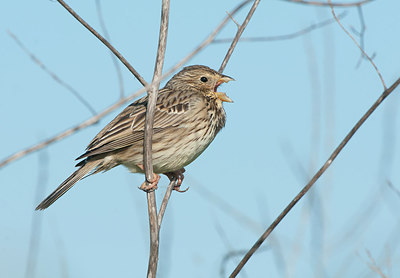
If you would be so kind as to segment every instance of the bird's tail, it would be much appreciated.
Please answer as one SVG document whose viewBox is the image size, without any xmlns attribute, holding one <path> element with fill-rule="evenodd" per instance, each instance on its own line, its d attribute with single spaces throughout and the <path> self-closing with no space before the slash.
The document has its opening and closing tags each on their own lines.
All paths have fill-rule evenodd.
<svg viewBox="0 0 400 278">
<path fill-rule="evenodd" d="M 58 188 L 39 204 L 36 208 L 36 210 L 43 210 L 47 208 L 51 205 L 59 198 L 64 194 L 77 182 L 81 179 L 93 169 L 99 165 L 102 162 L 98 160 L 96 161 L 87 161 L 77 170 L 66 179 Z"/>
</svg>

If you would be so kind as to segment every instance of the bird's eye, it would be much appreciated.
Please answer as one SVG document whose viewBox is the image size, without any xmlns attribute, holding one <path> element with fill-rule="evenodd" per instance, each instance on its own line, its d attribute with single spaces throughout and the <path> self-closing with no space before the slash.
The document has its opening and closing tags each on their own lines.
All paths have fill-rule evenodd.
<svg viewBox="0 0 400 278">
<path fill-rule="evenodd" d="M 199 79 L 203 82 L 207 82 L 208 81 L 207 77 L 204 77 L 204 76 Z"/>
</svg>

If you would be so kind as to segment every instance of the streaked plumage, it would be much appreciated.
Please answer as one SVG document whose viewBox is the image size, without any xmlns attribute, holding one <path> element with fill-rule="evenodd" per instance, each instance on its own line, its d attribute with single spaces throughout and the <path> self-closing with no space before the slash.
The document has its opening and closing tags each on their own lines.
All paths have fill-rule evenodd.
<svg viewBox="0 0 400 278">
<path fill-rule="evenodd" d="M 205 66 L 188 66 L 172 77 L 163 89 L 159 91 L 156 107 L 154 122 L 154 130 L 152 147 L 153 153 L 153 164 L 154 172 L 172 175 L 180 170 L 199 156 L 213 140 L 217 134 L 225 124 L 225 112 L 222 106 L 223 101 L 232 102 L 224 93 L 215 92 L 219 85 L 234 79 L 217 72 Z M 120 114 L 98 133 L 88 146 L 85 153 L 76 159 L 84 159 L 76 165 L 80 167 L 35 209 L 40 210 L 44 209 L 51 205 L 77 182 L 89 173 L 96 173 L 109 170 L 114 167 L 122 164 L 132 172 L 143 173 L 143 149 L 144 127 L 147 99 L 147 95 L 125 108 Z"/>
</svg>

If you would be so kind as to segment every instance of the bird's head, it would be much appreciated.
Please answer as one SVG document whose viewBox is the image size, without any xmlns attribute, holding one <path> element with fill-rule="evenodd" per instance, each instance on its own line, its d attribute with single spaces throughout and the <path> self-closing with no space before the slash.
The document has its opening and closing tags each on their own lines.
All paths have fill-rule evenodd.
<svg viewBox="0 0 400 278">
<path fill-rule="evenodd" d="M 234 102 L 224 93 L 216 91 L 222 83 L 226 83 L 235 79 L 228 76 L 222 74 L 206 66 L 198 65 L 192 65 L 184 68 L 178 73 L 172 77 L 166 86 L 176 90 L 180 90 L 195 89 L 200 91 L 206 95 L 211 95 L 223 102 Z"/>
</svg>

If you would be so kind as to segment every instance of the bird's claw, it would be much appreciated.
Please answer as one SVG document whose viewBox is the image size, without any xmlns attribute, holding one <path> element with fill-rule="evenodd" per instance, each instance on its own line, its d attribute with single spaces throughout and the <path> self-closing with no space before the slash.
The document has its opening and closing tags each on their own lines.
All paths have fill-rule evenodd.
<svg viewBox="0 0 400 278">
<path fill-rule="evenodd" d="M 184 177 L 183 172 L 184 174 L 185 170 L 183 167 L 182 169 L 172 172 L 165 173 L 165 174 L 170 180 L 171 181 L 176 180 L 176 184 L 173 189 L 174 190 L 178 192 L 182 193 L 186 192 L 189 188 L 189 187 L 184 190 L 180 190 L 180 187 L 182 184 Z"/>
<path fill-rule="evenodd" d="M 174 190 L 180 193 L 184 193 L 184 192 L 188 191 L 188 190 L 190 187 L 185 188 L 187 189 L 181 190 L 180 189 L 180 185 L 175 185 L 177 186 L 174 186 L 173 190 Z"/>
<path fill-rule="evenodd" d="M 153 177 L 154 177 L 153 181 L 148 182 L 147 180 L 142 183 L 140 187 L 137 187 L 140 189 L 144 191 L 149 193 L 150 192 L 154 191 L 159 187 L 157 186 L 160 179 L 160 176 L 157 174 L 153 173 Z"/>
</svg>

